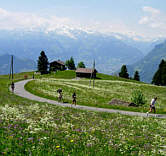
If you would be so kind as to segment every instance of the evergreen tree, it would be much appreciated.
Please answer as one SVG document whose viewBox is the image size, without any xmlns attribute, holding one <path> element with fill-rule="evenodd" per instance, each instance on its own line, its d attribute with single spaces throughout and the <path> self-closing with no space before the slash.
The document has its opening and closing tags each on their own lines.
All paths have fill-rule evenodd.
<svg viewBox="0 0 166 156">
<path fill-rule="evenodd" d="M 38 71 L 42 73 L 40 74 L 47 74 L 48 73 L 47 68 L 48 70 L 48 64 L 49 64 L 47 56 L 46 56 L 44 51 L 41 51 L 40 55 L 38 59 Z"/>
<path fill-rule="evenodd" d="M 70 68 L 70 60 L 66 60 L 65 64 L 68 69 Z"/>
<path fill-rule="evenodd" d="M 135 71 L 134 78 L 133 79 L 137 81 L 141 81 L 140 80 L 139 72 L 137 71 Z"/>
<path fill-rule="evenodd" d="M 166 61 L 162 60 L 161 61 L 159 65 L 159 68 L 158 69 L 154 75 L 152 80 L 152 84 L 159 85 L 163 85 L 161 86 L 166 85 Z"/>
<path fill-rule="evenodd" d="M 121 68 L 121 72 L 119 74 L 120 77 L 129 79 L 129 74 L 128 74 L 126 65 L 123 65 Z"/>
<path fill-rule="evenodd" d="M 162 80 L 161 85 L 166 86 L 166 61 L 164 61 L 164 64 L 162 68 L 162 79 L 161 77 Z"/>
<path fill-rule="evenodd" d="M 71 57 L 69 61 L 68 59 L 65 64 L 68 68 L 70 70 L 75 70 L 76 69 L 73 57 Z"/>
<path fill-rule="evenodd" d="M 77 66 L 77 68 L 86 68 L 84 63 L 83 62 L 79 62 Z"/>
<path fill-rule="evenodd" d="M 76 69 L 73 57 L 71 57 L 70 60 L 70 66 L 71 70 L 75 70 Z"/>
</svg>

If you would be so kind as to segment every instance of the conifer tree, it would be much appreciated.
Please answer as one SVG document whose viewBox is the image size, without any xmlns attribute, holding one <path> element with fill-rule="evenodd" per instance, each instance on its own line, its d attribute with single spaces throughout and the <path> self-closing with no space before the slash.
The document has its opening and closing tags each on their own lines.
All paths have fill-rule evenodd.
<svg viewBox="0 0 166 156">
<path fill-rule="evenodd" d="M 140 80 L 139 72 L 137 71 L 135 71 L 134 78 L 133 79 L 137 81 L 141 81 Z"/>
<path fill-rule="evenodd" d="M 65 64 L 68 69 L 70 68 L 70 60 L 66 60 Z"/>
<path fill-rule="evenodd" d="M 73 57 L 71 57 L 70 60 L 70 64 L 71 70 L 75 70 L 76 69 Z"/>
<path fill-rule="evenodd" d="M 46 56 L 44 51 L 41 51 L 40 55 L 38 59 L 38 71 L 42 73 L 40 74 L 47 74 L 48 73 L 47 68 L 48 70 L 48 64 L 49 64 L 47 56 Z"/>
<path fill-rule="evenodd" d="M 159 68 L 158 69 L 154 75 L 152 80 L 152 84 L 159 85 L 163 85 L 161 86 L 166 85 L 166 61 L 162 60 L 161 61 L 159 65 Z"/>
<path fill-rule="evenodd" d="M 119 74 L 120 77 L 129 79 L 129 74 L 128 74 L 126 65 L 123 65 L 121 68 L 121 72 Z"/>
<path fill-rule="evenodd" d="M 75 70 L 76 69 L 73 57 L 71 57 L 70 60 L 67 60 L 66 63 L 65 63 L 69 70 Z"/>
</svg>

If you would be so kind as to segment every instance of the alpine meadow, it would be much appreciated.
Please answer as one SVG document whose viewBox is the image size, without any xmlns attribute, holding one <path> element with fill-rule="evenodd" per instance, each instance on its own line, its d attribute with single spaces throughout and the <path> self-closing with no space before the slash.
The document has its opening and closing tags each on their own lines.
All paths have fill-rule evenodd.
<svg viewBox="0 0 166 156">
<path fill-rule="evenodd" d="M 22 0 L 5 0 L 0 2 L 0 156 L 166 156 L 166 9 L 165 0 L 80 0 Z"/>
</svg>

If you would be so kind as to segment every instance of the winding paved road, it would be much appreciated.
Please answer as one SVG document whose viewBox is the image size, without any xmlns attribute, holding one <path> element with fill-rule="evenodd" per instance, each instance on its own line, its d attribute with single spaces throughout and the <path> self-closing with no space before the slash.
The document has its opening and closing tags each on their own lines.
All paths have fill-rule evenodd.
<svg viewBox="0 0 166 156">
<path fill-rule="evenodd" d="M 67 107 L 71 107 L 71 105 L 72 104 L 64 103 L 60 103 L 56 101 L 51 100 L 40 97 L 37 96 L 30 93 L 24 89 L 24 85 L 28 82 L 32 80 L 33 79 L 28 79 L 30 80 L 26 80 L 20 81 L 15 83 L 15 89 L 14 93 L 19 96 L 32 100 L 42 102 L 44 102 L 60 106 Z M 86 110 L 96 111 L 100 112 L 117 113 L 119 113 L 125 115 L 138 116 L 147 117 L 147 114 L 146 113 L 134 112 L 119 110 L 110 109 L 100 108 L 85 106 L 78 105 L 76 106 L 73 105 L 72 107 L 79 109 Z M 149 117 L 166 118 L 166 115 L 160 114 L 149 114 Z"/>
</svg>

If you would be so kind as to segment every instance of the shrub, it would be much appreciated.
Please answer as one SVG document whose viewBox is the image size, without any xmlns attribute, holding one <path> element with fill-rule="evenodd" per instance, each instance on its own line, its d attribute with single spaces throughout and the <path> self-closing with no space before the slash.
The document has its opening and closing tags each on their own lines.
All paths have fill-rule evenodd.
<svg viewBox="0 0 166 156">
<path fill-rule="evenodd" d="M 147 102 L 143 94 L 140 90 L 134 90 L 132 93 L 131 101 L 137 105 L 135 106 L 142 106 Z"/>
</svg>

